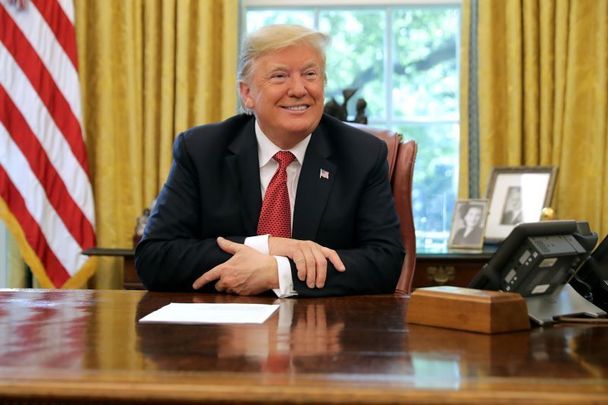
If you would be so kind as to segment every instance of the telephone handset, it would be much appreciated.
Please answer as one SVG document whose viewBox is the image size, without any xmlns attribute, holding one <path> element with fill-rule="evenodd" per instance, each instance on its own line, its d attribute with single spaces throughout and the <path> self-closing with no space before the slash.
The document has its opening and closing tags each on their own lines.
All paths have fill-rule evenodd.
<svg viewBox="0 0 608 405">
<path fill-rule="evenodd" d="M 570 285 L 580 294 L 595 305 L 608 313 L 608 235 L 600 243 L 570 281 Z"/>
</svg>

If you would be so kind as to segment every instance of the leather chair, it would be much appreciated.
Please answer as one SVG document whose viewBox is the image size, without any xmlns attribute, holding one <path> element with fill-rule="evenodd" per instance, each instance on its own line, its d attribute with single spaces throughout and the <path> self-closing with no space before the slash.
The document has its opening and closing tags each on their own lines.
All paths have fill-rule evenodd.
<svg viewBox="0 0 608 405">
<path fill-rule="evenodd" d="M 413 140 L 402 141 L 402 135 L 392 131 L 354 123 L 350 124 L 387 142 L 388 152 L 389 176 L 397 213 L 400 220 L 400 230 L 406 253 L 399 280 L 394 293 L 401 295 L 410 295 L 416 264 L 416 242 L 412 203 L 412 190 L 414 167 L 417 150 L 417 143 Z"/>
</svg>

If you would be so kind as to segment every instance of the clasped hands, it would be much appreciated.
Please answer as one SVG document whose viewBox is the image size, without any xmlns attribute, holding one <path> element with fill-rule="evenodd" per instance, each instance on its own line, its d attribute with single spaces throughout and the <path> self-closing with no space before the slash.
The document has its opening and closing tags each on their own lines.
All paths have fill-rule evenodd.
<svg viewBox="0 0 608 405">
<path fill-rule="evenodd" d="M 296 264 L 298 280 L 305 281 L 309 288 L 323 288 L 327 274 L 327 261 L 331 262 L 336 270 L 341 272 L 345 271 L 345 267 L 335 250 L 320 245 L 312 241 L 307 241 L 269 236 L 269 254 L 262 253 L 246 245 L 234 242 L 221 237 L 217 238 L 218 246 L 224 251 L 233 255 L 230 259 L 208 271 L 193 282 L 193 289 L 199 289 L 210 282 L 217 280 L 215 287 L 217 291 L 243 295 L 254 295 L 270 289 L 279 287 L 277 264 L 274 256 L 282 256 L 292 259 Z"/>
</svg>

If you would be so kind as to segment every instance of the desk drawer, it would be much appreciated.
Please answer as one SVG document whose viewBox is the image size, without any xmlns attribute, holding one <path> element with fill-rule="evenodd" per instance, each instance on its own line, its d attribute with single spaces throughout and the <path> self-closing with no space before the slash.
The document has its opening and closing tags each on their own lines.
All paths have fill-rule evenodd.
<svg viewBox="0 0 608 405">
<path fill-rule="evenodd" d="M 487 261 L 487 258 L 467 258 L 457 259 L 435 258 L 423 258 L 417 258 L 416 265 L 416 269 L 413 282 L 413 288 L 448 285 L 463 287 L 467 287 L 469 283 Z"/>
</svg>

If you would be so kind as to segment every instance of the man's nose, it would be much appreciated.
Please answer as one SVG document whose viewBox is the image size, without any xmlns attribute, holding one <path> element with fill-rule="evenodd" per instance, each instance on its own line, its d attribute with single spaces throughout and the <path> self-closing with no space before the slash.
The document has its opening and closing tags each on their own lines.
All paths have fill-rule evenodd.
<svg viewBox="0 0 608 405">
<path fill-rule="evenodd" d="M 300 76 L 296 76 L 291 79 L 289 88 L 288 95 L 294 97 L 302 97 L 306 95 L 307 94 L 307 90 L 305 85 L 304 78 Z"/>
</svg>

